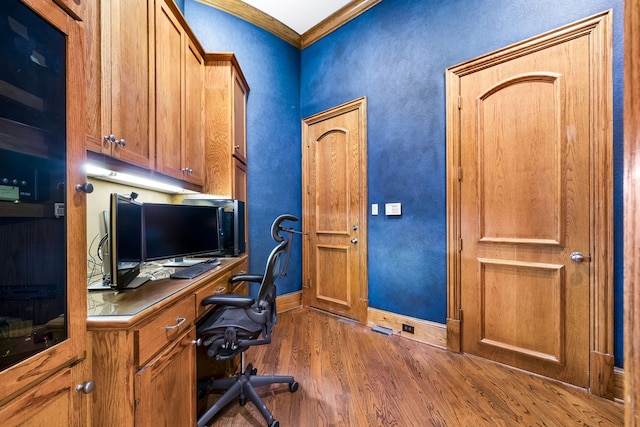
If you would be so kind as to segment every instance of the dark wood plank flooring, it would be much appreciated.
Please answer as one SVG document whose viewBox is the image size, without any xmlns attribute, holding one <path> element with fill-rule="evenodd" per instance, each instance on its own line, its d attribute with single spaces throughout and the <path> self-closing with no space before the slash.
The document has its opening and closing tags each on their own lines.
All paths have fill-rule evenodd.
<svg viewBox="0 0 640 427">
<path fill-rule="evenodd" d="M 374 332 L 369 329 L 314 310 L 298 309 L 280 314 L 271 345 L 251 348 L 247 353 L 247 361 L 258 367 L 258 374 L 294 375 L 300 386 L 298 392 L 290 393 L 286 384 L 257 389 L 282 427 L 331 426 L 560 426 L 623 426 L 624 405 L 591 395 L 584 390 L 465 354 L 457 354 L 397 336 L 388 336 Z M 213 426 L 262 426 L 267 425 L 251 402 L 243 407 L 234 402 L 214 419 Z"/>
</svg>

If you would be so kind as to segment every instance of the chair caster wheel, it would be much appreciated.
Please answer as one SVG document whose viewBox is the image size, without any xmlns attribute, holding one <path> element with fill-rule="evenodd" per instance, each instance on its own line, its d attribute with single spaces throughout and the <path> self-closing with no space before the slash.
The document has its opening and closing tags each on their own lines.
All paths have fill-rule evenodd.
<svg viewBox="0 0 640 427">
<path fill-rule="evenodd" d="M 239 398 L 239 405 L 241 406 L 245 406 L 247 402 L 247 399 L 245 398 Z"/>
<path fill-rule="evenodd" d="M 280 425 L 279 426 L 279 421 L 275 420 L 269 424 L 268 423 L 268 427 L 279 427 Z"/>
<path fill-rule="evenodd" d="M 298 382 L 295 381 L 289 384 L 289 388 L 290 392 L 294 392 L 298 390 L 299 385 Z"/>
<path fill-rule="evenodd" d="M 250 371 L 250 375 L 255 375 L 253 376 L 257 375 L 258 370 L 256 369 L 258 368 L 252 368 Z"/>
</svg>

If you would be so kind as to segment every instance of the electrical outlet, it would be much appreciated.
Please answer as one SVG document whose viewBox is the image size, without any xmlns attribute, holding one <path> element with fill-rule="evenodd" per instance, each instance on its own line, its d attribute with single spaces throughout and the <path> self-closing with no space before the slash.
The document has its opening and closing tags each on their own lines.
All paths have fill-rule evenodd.
<svg viewBox="0 0 640 427">
<path fill-rule="evenodd" d="M 413 334 L 414 332 L 414 326 L 402 323 L 402 331 L 405 332 Z"/>
</svg>

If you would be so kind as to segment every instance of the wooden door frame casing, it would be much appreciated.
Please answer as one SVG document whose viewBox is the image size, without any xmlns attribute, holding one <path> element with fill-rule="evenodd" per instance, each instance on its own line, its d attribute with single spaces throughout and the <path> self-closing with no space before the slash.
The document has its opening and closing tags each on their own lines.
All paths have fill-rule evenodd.
<svg viewBox="0 0 640 427">
<path fill-rule="evenodd" d="M 626 427 L 635 427 L 640 425 L 640 357 L 638 337 L 640 333 L 640 264 L 636 261 L 640 255 L 639 247 L 640 237 L 640 179 L 638 172 L 640 168 L 640 21 L 640 0 L 624 0 L 624 154 L 624 258 L 629 261 L 624 263 L 624 306 L 624 343 L 625 389 L 624 395 L 625 423 Z"/>
<path fill-rule="evenodd" d="M 309 134 L 308 129 L 311 125 L 354 110 L 358 110 L 359 160 L 359 169 L 361 177 L 359 184 L 360 197 L 359 216 L 358 244 L 360 249 L 359 259 L 360 279 L 359 287 L 360 297 L 356 304 L 357 321 L 361 324 L 366 324 L 368 309 L 368 222 L 367 145 L 367 97 L 362 97 L 313 115 L 302 120 L 302 224 L 302 229 L 309 232 L 309 215 L 312 208 L 308 192 L 309 184 L 309 161 L 304 148 Z M 308 233 L 302 244 L 303 283 L 302 302 L 304 307 L 310 307 L 309 294 L 311 280 L 310 267 L 310 237 Z"/>
<path fill-rule="evenodd" d="M 447 182 L 447 346 L 450 351 L 460 352 L 462 343 L 461 330 L 461 251 L 459 246 L 461 229 L 461 144 L 459 104 L 460 77 L 578 37 L 590 37 L 590 84 L 592 92 L 590 109 L 591 113 L 590 130 L 590 218 L 590 289 L 589 318 L 590 365 L 589 380 L 591 394 L 613 398 L 613 336 L 613 128 L 612 63 L 612 10 L 601 13 L 454 66 L 446 70 Z"/>
</svg>

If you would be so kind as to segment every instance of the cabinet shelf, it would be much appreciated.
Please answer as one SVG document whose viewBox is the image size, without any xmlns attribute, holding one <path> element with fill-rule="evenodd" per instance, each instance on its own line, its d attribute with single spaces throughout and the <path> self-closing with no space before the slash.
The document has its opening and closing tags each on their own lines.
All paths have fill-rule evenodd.
<svg viewBox="0 0 640 427">
<path fill-rule="evenodd" d="M 47 145 L 47 139 L 50 134 L 47 130 L 18 122 L 0 116 L 0 149 L 4 149 L 15 152 L 35 156 L 46 159 L 50 157 L 49 148 Z"/>
<path fill-rule="evenodd" d="M 56 218 L 55 212 L 56 210 L 54 203 L 18 203 L 6 201 L 0 201 L 0 218 Z"/>
</svg>

